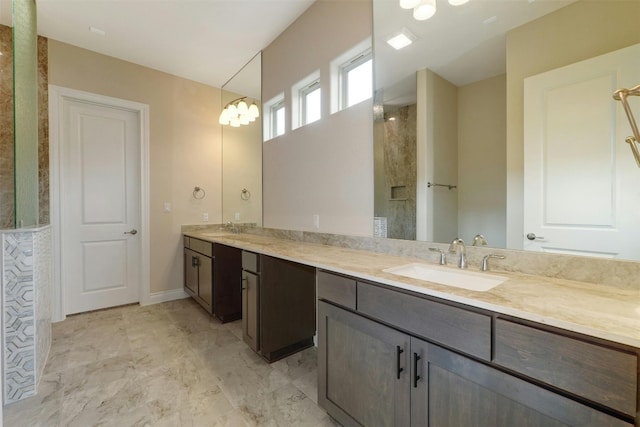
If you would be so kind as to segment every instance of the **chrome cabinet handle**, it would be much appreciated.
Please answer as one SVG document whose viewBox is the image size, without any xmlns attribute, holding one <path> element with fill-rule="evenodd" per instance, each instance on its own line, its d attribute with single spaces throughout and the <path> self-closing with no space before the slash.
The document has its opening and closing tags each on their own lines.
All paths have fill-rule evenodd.
<svg viewBox="0 0 640 427">
<path fill-rule="evenodd" d="M 123 233 L 126 234 L 136 235 L 139 232 L 135 229 L 133 229 L 131 230 Z"/>
<path fill-rule="evenodd" d="M 528 233 L 526 236 L 526 238 L 533 241 L 533 240 L 540 239 L 544 239 L 544 237 L 538 236 L 537 237 L 535 233 Z"/>
</svg>

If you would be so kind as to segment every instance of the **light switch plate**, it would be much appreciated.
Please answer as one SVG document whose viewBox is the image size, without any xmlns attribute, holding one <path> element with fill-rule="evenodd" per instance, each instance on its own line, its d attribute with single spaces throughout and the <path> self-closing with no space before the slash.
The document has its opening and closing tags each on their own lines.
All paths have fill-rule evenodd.
<svg viewBox="0 0 640 427">
<path fill-rule="evenodd" d="M 314 226 L 316 229 L 320 228 L 320 218 L 318 214 L 314 214 L 313 216 L 313 220 Z"/>
<path fill-rule="evenodd" d="M 202 216 L 202 220 L 203 222 L 207 222 L 209 221 L 209 217 L 208 213 L 203 213 Z"/>
<path fill-rule="evenodd" d="M 169 202 L 164 202 L 163 205 L 163 213 L 170 213 L 171 211 L 171 203 Z"/>
</svg>

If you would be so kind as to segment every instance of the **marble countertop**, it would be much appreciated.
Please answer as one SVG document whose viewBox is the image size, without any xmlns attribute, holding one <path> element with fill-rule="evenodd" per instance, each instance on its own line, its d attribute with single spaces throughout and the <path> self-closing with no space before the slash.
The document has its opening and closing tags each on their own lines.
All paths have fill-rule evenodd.
<svg viewBox="0 0 640 427">
<path fill-rule="evenodd" d="M 490 275 L 498 275 L 508 278 L 505 282 L 488 291 L 478 292 L 396 275 L 382 270 L 414 262 L 432 264 L 422 259 L 403 257 L 253 234 L 214 233 L 203 231 L 184 232 L 188 236 L 219 243 L 316 267 L 366 280 L 372 281 L 532 321 L 640 348 L 640 290 L 621 289 L 568 280 L 499 271 L 490 271 Z M 480 271 L 470 267 L 468 271 Z"/>
</svg>

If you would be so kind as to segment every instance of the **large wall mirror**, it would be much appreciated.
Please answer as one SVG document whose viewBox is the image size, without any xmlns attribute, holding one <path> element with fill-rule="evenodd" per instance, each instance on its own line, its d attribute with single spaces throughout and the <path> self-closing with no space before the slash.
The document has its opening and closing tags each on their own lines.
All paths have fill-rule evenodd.
<svg viewBox="0 0 640 427">
<path fill-rule="evenodd" d="M 262 70 L 261 53 L 259 53 L 232 77 L 222 88 L 222 109 L 227 108 L 232 105 L 235 110 L 243 102 L 246 107 L 258 112 L 259 116 L 252 115 L 252 121 L 232 122 L 222 125 L 222 214 L 223 222 L 246 223 L 262 226 L 262 127 L 261 82 Z"/>
<path fill-rule="evenodd" d="M 430 19 L 419 21 L 396 0 L 373 0 L 375 85 L 374 120 L 374 166 L 376 234 L 381 237 L 449 243 L 458 236 L 470 244 L 625 259 L 640 259 L 640 222 L 640 198 L 630 183 L 640 181 L 640 172 L 624 139 L 632 133 L 621 106 L 612 96 L 616 88 L 640 85 L 639 45 L 640 41 L 640 2 L 619 0 L 523 0 L 493 1 L 473 0 L 455 7 L 446 0 L 436 0 L 436 12 Z M 387 40 L 403 32 L 414 43 L 396 51 Z M 631 107 L 640 114 L 640 97 L 635 97 Z"/>
</svg>

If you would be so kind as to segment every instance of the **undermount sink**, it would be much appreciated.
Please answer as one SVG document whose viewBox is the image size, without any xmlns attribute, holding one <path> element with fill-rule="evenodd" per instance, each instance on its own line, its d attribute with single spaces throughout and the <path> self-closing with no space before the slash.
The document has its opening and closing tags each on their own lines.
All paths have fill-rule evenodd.
<svg viewBox="0 0 640 427">
<path fill-rule="evenodd" d="M 412 263 L 396 267 L 385 269 L 383 271 L 397 275 L 440 284 L 450 286 L 481 292 L 487 291 L 505 282 L 507 278 L 500 276 L 476 272 L 471 272 L 463 270 L 455 270 L 426 264 L 416 263 Z"/>
</svg>

